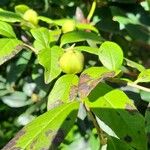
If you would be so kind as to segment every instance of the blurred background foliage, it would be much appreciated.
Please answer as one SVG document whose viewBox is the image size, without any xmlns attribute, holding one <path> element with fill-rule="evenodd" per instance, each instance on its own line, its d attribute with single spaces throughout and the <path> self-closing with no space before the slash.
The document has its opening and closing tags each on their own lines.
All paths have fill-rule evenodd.
<svg viewBox="0 0 150 150">
<path fill-rule="evenodd" d="M 37 62 L 35 55 L 29 51 L 23 51 L 17 55 L 17 56 L 1 66 L 0 67 L 0 148 L 2 148 L 13 136 L 21 127 L 25 125 L 37 116 L 45 112 L 46 108 L 47 96 L 51 90 L 55 81 L 51 82 L 48 86 L 44 83 L 43 74 L 43 69 Z M 140 63 L 147 68 L 150 68 L 150 1 L 134 0 L 97 0 L 97 7 L 92 20 L 91 21 L 97 28 L 104 39 L 117 42 L 123 48 L 125 57 Z M 93 0 L 31 0 L 0 0 L 0 7 L 13 12 L 15 6 L 21 4 L 25 4 L 37 11 L 39 15 L 46 16 L 52 19 L 71 18 L 75 17 L 76 8 L 80 7 L 86 17 L 90 9 Z M 93 127 L 90 120 L 85 116 L 84 112 L 80 112 L 80 117 L 72 130 L 71 130 L 63 144 L 61 144 L 60 149 L 67 149 L 66 145 L 71 145 L 68 147 L 72 149 L 78 147 L 78 149 L 94 150 L 98 149 L 98 142 L 95 129 Z M 143 100 L 139 97 L 133 89 L 126 89 L 127 91 L 131 91 L 134 93 L 128 92 L 129 97 L 133 99 L 138 99 L 137 105 L 139 110 L 144 114 L 147 103 L 142 100 L 150 102 L 150 96 L 143 96 Z M 127 77 L 135 79 L 138 73 L 139 72 L 131 67 L 124 67 Z M 90 65 L 96 64 L 98 59 L 90 55 L 87 59 Z M 20 30 L 16 30 L 17 34 L 21 35 L 25 34 Z M 150 87 L 147 83 L 145 86 Z M 90 133 L 95 133 L 95 137 L 94 135 Z"/>
</svg>

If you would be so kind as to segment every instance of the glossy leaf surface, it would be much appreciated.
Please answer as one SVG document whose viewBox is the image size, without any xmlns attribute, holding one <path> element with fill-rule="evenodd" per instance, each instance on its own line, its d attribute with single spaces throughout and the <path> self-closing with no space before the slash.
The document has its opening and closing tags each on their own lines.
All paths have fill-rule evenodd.
<svg viewBox="0 0 150 150">
<path fill-rule="evenodd" d="M 66 135 L 69 131 L 73 125 L 76 118 L 79 105 L 80 104 L 76 101 L 77 102 L 72 102 L 68 104 L 64 104 L 56 108 L 49 111 L 35 119 L 21 130 L 3 149 L 4 150 L 10 150 L 19 149 L 23 150 L 36 149 L 57 149 L 57 146 L 62 142 Z"/>
</svg>

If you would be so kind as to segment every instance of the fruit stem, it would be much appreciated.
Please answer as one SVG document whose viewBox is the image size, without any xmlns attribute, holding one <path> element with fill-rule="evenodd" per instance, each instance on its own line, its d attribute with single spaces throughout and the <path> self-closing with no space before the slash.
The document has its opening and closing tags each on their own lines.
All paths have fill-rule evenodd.
<svg viewBox="0 0 150 150">
<path fill-rule="evenodd" d="M 87 17 L 87 21 L 88 19 L 89 23 L 93 15 L 96 8 L 96 0 L 94 0 L 91 7 L 90 11 Z"/>
<path fill-rule="evenodd" d="M 96 119 L 94 114 L 93 114 L 88 106 L 84 103 L 84 106 L 87 111 L 89 117 L 92 121 L 97 131 L 98 136 L 100 141 L 101 146 L 106 144 L 107 142 L 107 140 L 105 136 L 104 137 L 104 132 L 100 127 Z"/>
<path fill-rule="evenodd" d="M 34 52 L 36 54 L 37 54 L 37 50 L 31 46 L 25 43 L 22 45 L 28 48 Z"/>
</svg>

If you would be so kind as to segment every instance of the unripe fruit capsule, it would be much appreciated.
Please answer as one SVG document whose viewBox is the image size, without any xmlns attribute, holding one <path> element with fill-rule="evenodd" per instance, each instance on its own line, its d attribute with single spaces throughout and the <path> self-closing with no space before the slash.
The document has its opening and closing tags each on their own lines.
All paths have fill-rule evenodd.
<svg viewBox="0 0 150 150">
<path fill-rule="evenodd" d="M 29 9 L 24 13 L 23 18 L 24 20 L 28 21 L 33 24 L 36 25 L 38 24 L 38 14 L 36 13 L 37 12 L 31 9 Z"/>
<path fill-rule="evenodd" d="M 84 62 L 84 57 L 82 53 L 78 51 L 71 49 L 69 49 L 69 50 L 65 52 L 62 56 L 59 61 L 59 64 L 63 72 L 69 74 L 74 74 L 79 73 L 83 70 Z"/>
<path fill-rule="evenodd" d="M 71 32 L 71 31 L 75 30 L 75 21 L 73 20 L 68 20 L 63 24 L 62 29 L 63 33 Z"/>
</svg>

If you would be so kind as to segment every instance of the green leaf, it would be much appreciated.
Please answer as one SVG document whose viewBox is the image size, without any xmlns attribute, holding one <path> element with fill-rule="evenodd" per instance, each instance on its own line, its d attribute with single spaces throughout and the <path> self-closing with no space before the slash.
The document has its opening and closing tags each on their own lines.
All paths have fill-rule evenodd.
<svg viewBox="0 0 150 150">
<path fill-rule="evenodd" d="M 10 11 L 2 10 L 0 10 L 0 20 L 2 21 L 15 23 L 13 22 L 21 22 L 22 20 L 21 16 L 17 14 Z"/>
<path fill-rule="evenodd" d="M 52 30 L 48 30 L 47 28 L 41 27 L 42 28 L 32 29 L 31 32 L 32 34 L 36 40 L 35 40 L 33 44 L 34 46 L 37 51 L 37 53 L 41 50 L 45 48 L 48 48 L 55 44 L 55 42 L 57 42 L 58 41 L 61 34 L 61 30 L 60 29 Z"/>
<path fill-rule="evenodd" d="M 98 85 L 92 90 L 88 96 L 89 100 L 92 101 L 99 99 L 98 98 L 103 96 L 109 92 L 113 90 L 113 88 L 105 83 L 101 82 L 103 83 L 96 84 Z"/>
<path fill-rule="evenodd" d="M 119 33 L 119 23 L 112 20 L 113 19 L 108 18 L 100 20 L 100 22 L 98 24 L 99 29 L 103 31 L 116 34 L 117 33 Z"/>
<path fill-rule="evenodd" d="M 143 70 L 138 76 L 137 81 L 136 79 L 135 83 L 144 82 L 150 82 L 150 69 L 145 69 L 147 70 Z"/>
<path fill-rule="evenodd" d="M 149 103 L 146 110 L 145 115 L 145 130 L 147 134 L 147 137 L 149 140 L 150 136 L 150 103 Z"/>
<path fill-rule="evenodd" d="M 5 38 L 1 38 L 0 41 L 0 65 L 2 64 L 13 57 L 20 51 L 21 51 L 22 47 L 22 42 L 20 40 L 14 39 Z"/>
<path fill-rule="evenodd" d="M 99 32 L 93 25 L 89 24 L 77 23 L 76 26 L 78 29 L 83 30 L 88 30 L 93 31 L 97 33 L 99 33 Z"/>
<path fill-rule="evenodd" d="M 63 25 L 66 21 L 70 20 L 74 21 L 74 19 L 59 19 L 53 20 L 47 17 L 43 16 L 39 16 L 38 18 L 42 21 L 46 22 L 46 23 L 60 26 L 64 26 Z"/>
<path fill-rule="evenodd" d="M 73 48 L 80 51 L 84 51 L 92 54 L 98 55 L 98 50 L 100 49 L 96 48 L 87 46 L 77 46 Z"/>
<path fill-rule="evenodd" d="M 107 146 L 107 150 L 135 150 L 131 147 L 130 147 L 124 142 L 114 137 L 108 137 Z"/>
<path fill-rule="evenodd" d="M 126 58 L 124 58 L 127 63 L 127 65 L 140 71 L 140 72 L 144 70 L 145 70 L 144 66 L 141 65 L 137 63 Z"/>
<path fill-rule="evenodd" d="M 34 46 L 38 51 L 42 49 L 49 48 L 50 47 L 49 43 L 50 45 L 50 37 L 49 30 L 46 28 L 43 27 L 39 28 L 31 29 L 31 33 L 35 39 Z"/>
<path fill-rule="evenodd" d="M 5 22 L 1 21 L 0 22 L 0 35 L 7 36 L 5 37 L 15 38 L 16 36 L 13 30 L 12 26 Z"/>
<path fill-rule="evenodd" d="M 132 24 L 127 24 L 126 27 L 126 29 L 133 40 L 145 43 L 150 44 L 150 29 L 147 27 L 143 25 L 134 24 L 136 25 Z"/>
<path fill-rule="evenodd" d="M 66 44 L 71 43 L 79 42 L 84 41 L 91 40 L 97 43 L 101 43 L 101 38 L 96 34 L 91 32 L 79 31 L 71 31 L 73 32 L 69 32 L 62 35 L 61 40 L 61 47 Z"/>
<path fill-rule="evenodd" d="M 63 50 L 59 47 L 58 46 L 54 46 L 54 47 L 41 50 L 38 55 L 38 59 L 40 64 L 44 67 L 45 72 L 44 73 L 45 83 L 47 84 L 49 83 L 58 76 L 61 72 L 61 68 L 60 68 L 58 63 L 59 61 L 60 56 L 63 54 Z"/>
<path fill-rule="evenodd" d="M 63 103 L 69 103 L 71 101 L 75 100 L 77 95 L 78 85 L 78 80 L 79 82 L 78 76 L 77 76 L 73 74 L 67 74 L 69 75 L 65 75 L 59 78 L 56 82 L 51 92 L 48 97 L 48 102 L 47 107 L 48 109 L 52 109 L 54 107 Z"/>
<path fill-rule="evenodd" d="M 51 19 L 47 17 L 43 16 L 38 16 L 38 19 L 49 24 L 51 24 L 55 22 Z"/>
<path fill-rule="evenodd" d="M 139 150 L 146 150 L 147 148 L 147 143 L 145 131 L 144 127 L 145 127 L 144 119 L 142 115 L 141 115 L 133 104 L 131 100 L 127 97 L 125 93 L 119 90 L 113 90 L 108 93 L 107 92 L 104 96 L 100 96 L 99 98 L 94 99 L 95 95 L 88 97 L 86 101 L 87 101 L 87 105 L 95 114 L 98 117 L 111 128 L 120 139 L 130 146 L 135 148 Z"/>
<path fill-rule="evenodd" d="M 98 55 L 99 53 L 99 58 L 103 65 L 110 70 L 116 70 L 120 69 L 123 61 L 123 54 L 122 50 L 119 45 L 113 42 L 107 41 L 103 43 L 102 43 L 99 49 Z"/>
<path fill-rule="evenodd" d="M 74 21 L 74 19 L 69 19 L 63 18 L 65 19 L 59 19 L 53 20 L 54 22 L 54 24 L 61 26 L 63 26 L 64 23 L 69 20 L 70 21 Z"/>
<path fill-rule="evenodd" d="M 75 120 L 77 116 L 77 112 L 79 107 L 79 102 L 75 101 L 67 104 L 64 104 L 51 110 L 40 116 L 31 122 L 20 131 L 3 149 L 7 150 L 14 149 L 28 150 L 31 149 L 37 150 L 44 149 L 57 149 L 58 145 L 62 142 L 66 135 L 72 127 L 74 124 Z"/>
<path fill-rule="evenodd" d="M 55 29 L 57 30 L 52 30 L 48 31 L 50 32 L 50 42 L 57 42 L 58 41 L 61 34 L 61 30 L 59 29 Z"/>
<path fill-rule="evenodd" d="M 115 76 L 115 72 L 114 71 L 110 71 L 107 69 L 103 67 L 91 67 L 82 72 L 82 73 L 80 77 L 78 93 L 81 98 L 83 98 L 87 96 L 88 96 L 89 93 L 95 88 L 98 83 L 108 78 L 111 78 Z"/>
</svg>

